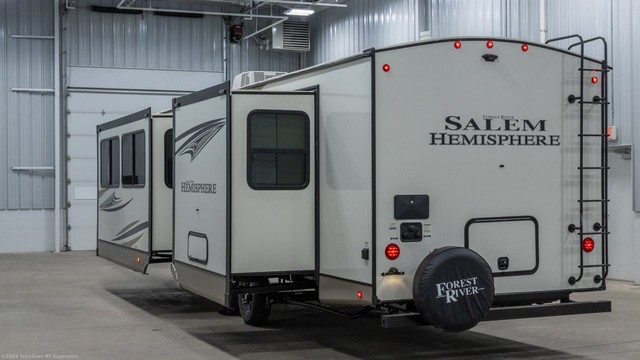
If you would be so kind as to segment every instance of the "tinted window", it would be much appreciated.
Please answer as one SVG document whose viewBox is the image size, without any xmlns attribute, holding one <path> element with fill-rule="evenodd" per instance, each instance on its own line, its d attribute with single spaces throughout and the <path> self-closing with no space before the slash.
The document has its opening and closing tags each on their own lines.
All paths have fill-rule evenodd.
<svg viewBox="0 0 640 360">
<path fill-rule="evenodd" d="M 309 120 L 306 114 L 299 112 L 258 111 L 250 114 L 248 120 L 248 184 L 255 189 L 301 189 L 307 187 L 309 174 Z"/>
<path fill-rule="evenodd" d="M 127 134 L 122 136 L 122 182 L 123 186 L 144 186 L 145 182 L 145 136 L 144 132 L 137 132 L 135 133 Z"/>
<path fill-rule="evenodd" d="M 119 184 L 119 140 L 118 137 L 102 140 L 100 144 L 100 182 L 102 187 L 117 187 Z"/>
</svg>

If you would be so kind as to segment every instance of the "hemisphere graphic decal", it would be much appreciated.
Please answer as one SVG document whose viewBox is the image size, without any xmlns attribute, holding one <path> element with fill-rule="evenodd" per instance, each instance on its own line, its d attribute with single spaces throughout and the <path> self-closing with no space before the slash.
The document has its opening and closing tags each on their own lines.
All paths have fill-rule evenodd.
<svg viewBox="0 0 640 360">
<path fill-rule="evenodd" d="M 108 196 L 106 200 L 101 203 L 99 207 L 100 209 L 101 210 L 109 212 L 114 212 L 119 210 L 123 208 L 130 203 L 133 199 L 133 198 L 130 199 L 123 204 L 121 204 L 123 200 L 121 198 L 117 197 L 115 191 L 110 195 Z"/>
<path fill-rule="evenodd" d="M 188 137 L 188 139 L 179 147 L 175 153 L 176 156 L 181 156 L 187 154 L 191 155 L 191 161 L 193 161 L 197 156 L 217 133 L 220 131 L 225 124 L 226 120 L 225 118 L 221 118 L 209 121 L 192 128 L 175 138 L 176 145 L 180 141 Z"/>
<path fill-rule="evenodd" d="M 137 220 L 124 227 L 116 236 L 113 240 L 110 240 L 115 242 L 124 240 L 142 231 L 146 230 L 149 226 L 149 222 L 147 221 L 140 223 L 140 220 Z M 136 240 L 140 238 L 142 234 L 136 238 Z"/>
</svg>

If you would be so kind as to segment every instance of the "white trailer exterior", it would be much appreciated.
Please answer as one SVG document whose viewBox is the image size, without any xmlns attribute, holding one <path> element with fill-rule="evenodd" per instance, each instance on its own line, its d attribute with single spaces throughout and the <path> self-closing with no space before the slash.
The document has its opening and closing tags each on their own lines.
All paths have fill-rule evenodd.
<svg viewBox="0 0 640 360">
<path fill-rule="evenodd" d="M 131 269 L 145 273 L 150 262 L 171 262 L 172 246 L 172 155 L 173 138 L 171 113 L 151 114 L 150 108 L 97 126 L 98 150 L 98 190 L 97 255 Z"/>
<path fill-rule="evenodd" d="M 381 318 L 384 327 L 401 326 L 417 318 L 448 331 L 467 330 L 482 320 L 610 311 L 610 301 L 579 303 L 568 301 L 572 292 L 604 290 L 608 267 L 606 120 L 608 100 L 606 90 L 607 62 L 583 57 L 585 44 L 601 38 L 585 40 L 575 35 L 582 50 L 580 55 L 559 48 L 504 39 L 473 38 L 436 40 L 380 49 L 281 76 L 234 91 L 228 82 L 173 100 L 174 164 L 172 272 L 180 286 L 223 305 L 225 309 L 239 309 L 246 324 L 259 325 L 268 319 L 270 303 L 285 302 L 322 308 L 334 304 L 391 310 Z"/>
</svg>

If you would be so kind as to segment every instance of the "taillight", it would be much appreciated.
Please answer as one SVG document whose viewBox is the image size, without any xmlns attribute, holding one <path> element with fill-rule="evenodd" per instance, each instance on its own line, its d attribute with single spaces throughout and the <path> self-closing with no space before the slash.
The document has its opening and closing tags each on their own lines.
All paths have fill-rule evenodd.
<svg viewBox="0 0 640 360">
<path fill-rule="evenodd" d="M 385 247 L 385 254 L 388 259 L 393 260 L 397 259 L 399 257 L 400 253 L 400 249 L 398 245 L 393 243 L 390 244 Z"/>
<path fill-rule="evenodd" d="M 454 46 L 456 49 L 460 49 L 462 45 L 460 41 L 456 41 L 454 42 Z"/>
<path fill-rule="evenodd" d="M 594 250 L 595 247 L 595 243 L 593 239 L 591 238 L 584 238 L 582 242 L 582 247 L 584 251 L 588 253 Z"/>
</svg>

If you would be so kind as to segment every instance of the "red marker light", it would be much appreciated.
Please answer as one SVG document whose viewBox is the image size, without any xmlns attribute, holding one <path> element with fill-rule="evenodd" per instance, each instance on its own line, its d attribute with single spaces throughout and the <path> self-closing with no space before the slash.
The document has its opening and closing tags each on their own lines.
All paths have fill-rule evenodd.
<svg viewBox="0 0 640 360">
<path fill-rule="evenodd" d="M 454 46 L 456 49 L 460 49 L 462 45 L 460 41 L 456 41 L 454 42 Z"/>
<path fill-rule="evenodd" d="M 591 82 L 594 84 L 597 84 L 599 80 L 598 77 L 594 76 L 591 78 Z"/>
<path fill-rule="evenodd" d="M 595 243 L 593 239 L 591 238 L 584 238 L 582 244 L 583 250 L 588 253 L 594 250 L 595 246 Z"/>
<path fill-rule="evenodd" d="M 527 44 L 522 44 L 521 49 L 524 52 L 528 51 L 529 48 Z"/>
<path fill-rule="evenodd" d="M 390 65 L 388 64 L 384 64 L 382 67 L 383 71 L 386 72 L 390 71 Z"/>
<path fill-rule="evenodd" d="M 388 259 L 393 260 L 397 259 L 398 258 L 400 253 L 400 249 L 398 245 L 393 243 L 390 244 L 385 247 L 385 254 Z"/>
<path fill-rule="evenodd" d="M 358 299 L 362 299 L 363 295 L 362 291 L 357 291 L 357 297 Z"/>
<path fill-rule="evenodd" d="M 493 41 L 489 40 L 486 44 L 487 48 L 491 49 L 491 47 L 492 49 L 494 45 Z"/>
</svg>

